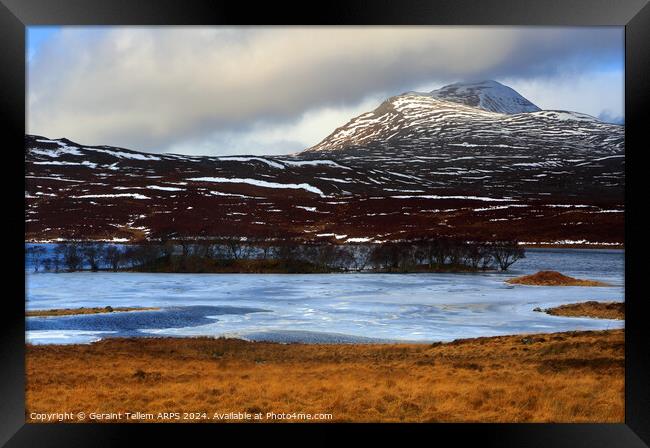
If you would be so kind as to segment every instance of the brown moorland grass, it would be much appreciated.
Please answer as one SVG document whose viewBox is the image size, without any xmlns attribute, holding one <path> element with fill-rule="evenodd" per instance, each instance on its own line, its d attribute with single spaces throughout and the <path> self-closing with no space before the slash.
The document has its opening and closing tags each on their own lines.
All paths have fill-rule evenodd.
<svg viewBox="0 0 650 448">
<path fill-rule="evenodd" d="M 26 311 L 26 317 L 41 317 L 56 316 L 75 315 L 94 314 L 118 312 L 148 311 L 157 310 L 160 308 L 152 307 L 115 307 L 108 306 L 104 307 L 82 308 L 68 309 L 70 308 L 62 309 L 36 310 Z"/>
<path fill-rule="evenodd" d="M 233 339 L 189 338 L 155 338 L 109 339 L 86 345 L 26 346 L 26 419 L 33 422 L 31 412 L 148 412 L 206 412 L 209 422 L 215 412 L 332 413 L 332 421 L 369 422 L 624 422 L 624 335 L 623 330 L 610 330 L 479 338 L 432 344 L 398 344 L 320 345 L 249 342 Z"/>
<path fill-rule="evenodd" d="M 579 303 L 567 304 L 556 307 L 541 310 L 551 315 L 573 317 L 585 317 L 607 319 L 614 319 L 623 320 L 625 317 L 625 305 L 621 302 L 606 302 L 589 301 Z"/>
<path fill-rule="evenodd" d="M 506 282 L 512 284 L 543 286 L 609 286 L 608 284 L 600 281 L 578 279 L 568 276 L 567 276 L 555 271 L 540 271 L 534 274 L 522 276 L 507 280 Z"/>
</svg>

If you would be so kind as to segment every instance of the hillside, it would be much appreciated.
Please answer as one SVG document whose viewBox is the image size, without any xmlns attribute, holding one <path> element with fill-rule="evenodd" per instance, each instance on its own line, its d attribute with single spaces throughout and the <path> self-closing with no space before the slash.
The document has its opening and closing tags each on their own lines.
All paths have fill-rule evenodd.
<svg viewBox="0 0 650 448">
<path fill-rule="evenodd" d="M 430 93 L 409 93 L 389 98 L 376 109 L 356 117 L 315 146 L 297 154 L 285 156 L 237 156 L 209 157 L 146 153 L 108 146 L 86 146 L 69 140 L 27 135 L 25 139 L 26 175 L 26 239 L 41 240 L 64 238 L 130 241 L 164 235 L 197 237 L 232 236 L 252 238 L 288 237 L 307 240 L 329 240 L 339 242 L 380 241 L 442 235 L 484 240 L 513 238 L 527 242 L 565 243 L 623 243 L 624 165 L 624 128 L 575 112 L 541 110 L 513 90 L 493 82 L 466 85 L 455 84 Z"/>
</svg>

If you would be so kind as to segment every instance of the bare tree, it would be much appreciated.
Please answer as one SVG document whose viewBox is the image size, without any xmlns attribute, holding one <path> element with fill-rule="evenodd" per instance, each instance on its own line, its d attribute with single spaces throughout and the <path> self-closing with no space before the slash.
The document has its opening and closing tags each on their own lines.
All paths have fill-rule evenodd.
<svg viewBox="0 0 650 448">
<path fill-rule="evenodd" d="M 99 270 L 99 265 L 102 258 L 102 255 L 104 244 L 100 242 L 86 242 L 82 244 L 81 250 L 81 254 L 86 262 L 89 266 L 91 271 L 95 272 Z"/>
<path fill-rule="evenodd" d="M 352 245 L 349 252 L 352 257 L 349 264 L 350 268 L 358 271 L 362 271 L 367 267 L 369 263 L 370 255 L 372 252 L 372 246 L 367 244 Z"/>
<path fill-rule="evenodd" d="M 388 254 L 384 245 L 378 243 L 372 250 L 369 256 L 369 262 L 372 267 L 376 270 L 388 268 L 390 261 Z"/>
<path fill-rule="evenodd" d="M 476 270 L 479 266 L 484 258 L 485 254 L 481 249 L 481 245 L 477 243 L 465 243 L 463 250 L 463 264 L 464 264 Z"/>
<path fill-rule="evenodd" d="M 42 263 L 45 271 L 48 272 L 52 270 L 52 259 L 48 257 L 44 259 L 43 259 Z"/>
<path fill-rule="evenodd" d="M 118 271 L 123 258 L 123 254 L 121 250 L 117 246 L 113 245 L 108 245 L 105 250 L 103 254 L 103 258 L 105 263 L 114 271 Z"/>
<path fill-rule="evenodd" d="M 454 265 L 462 265 L 466 254 L 467 244 L 457 240 L 448 240 L 446 245 L 447 257 L 449 264 Z"/>
<path fill-rule="evenodd" d="M 46 250 L 43 246 L 34 245 L 36 246 L 30 246 L 26 248 L 26 253 L 31 264 L 33 268 L 34 272 L 38 272 L 42 257 L 45 254 Z"/>
<path fill-rule="evenodd" d="M 61 263 L 61 257 L 60 253 L 57 253 L 55 248 L 55 253 L 53 257 L 52 258 L 52 267 L 54 271 L 58 273 L 60 271 Z"/>
<path fill-rule="evenodd" d="M 349 248 L 345 247 L 346 248 L 339 248 L 338 254 L 333 264 L 334 267 L 348 271 L 349 270 L 355 268 L 356 264 L 356 256 L 353 250 Z"/>
<path fill-rule="evenodd" d="M 176 250 L 177 245 L 173 237 L 176 233 L 166 231 L 160 233 L 160 243 L 161 249 L 163 256 L 169 259 L 173 256 Z"/>
<path fill-rule="evenodd" d="M 383 269 L 391 271 L 402 270 L 407 270 L 413 267 L 415 263 L 413 256 L 413 251 L 411 245 L 398 243 L 386 243 L 375 246 L 373 249 L 369 261 L 375 269 Z"/>
<path fill-rule="evenodd" d="M 273 255 L 273 246 L 268 242 L 264 241 L 262 242 L 261 242 L 259 246 L 258 245 L 260 252 L 260 257 L 262 260 L 266 260 Z"/>
<path fill-rule="evenodd" d="M 513 263 L 522 258 L 525 258 L 525 251 L 523 247 L 519 246 L 516 241 L 505 241 L 501 242 L 495 242 L 490 245 L 490 253 L 496 263 L 501 271 L 506 271 Z"/>
<path fill-rule="evenodd" d="M 77 244 L 73 243 L 62 243 L 56 246 L 55 253 L 62 257 L 62 262 L 64 266 L 68 272 L 73 272 L 78 270 L 82 268 L 83 264 L 83 259 Z"/>
<path fill-rule="evenodd" d="M 222 242 L 225 247 L 229 257 L 234 260 L 238 260 L 245 257 L 247 253 L 247 247 L 246 243 L 237 237 L 226 237 L 228 238 L 223 238 Z"/>
<path fill-rule="evenodd" d="M 480 263 L 480 269 L 484 270 L 488 270 L 493 264 L 494 259 L 491 253 L 491 249 L 490 245 L 485 243 L 481 243 L 478 247 L 480 252 L 482 256 Z"/>
<path fill-rule="evenodd" d="M 275 250 L 275 257 L 280 260 L 287 261 L 294 261 L 298 259 L 299 246 L 295 242 L 290 240 L 286 240 L 278 244 Z"/>
<path fill-rule="evenodd" d="M 436 265 L 440 266 L 446 263 L 449 251 L 449 242 L 443 238 L 438 238 L 436 239 L 426 239 L 421 244 L 421 249 L 424 253 L 425 258 L 428 261 L 429 269 Z"/>
<path fill-rule="evenodd" d="M 338 247 L 334 245 L 330 244 L 324 244 L 316 247 L 316 251 L 317 255 L 314 263 L 322 268 L 331 268 L 335 266 L 340 259 L 342 254 L 342 250 Z"/>
<path fill-rule="evenodd" d="M 125 250 L 123 255 L 124 259 L 128 261 L 132 267 L 137 267 L 143 269 L 151 266 L 160 258 L 162 253 L 161 246 L 153 244 L 146 243 L 135 246 L 130 246 Z"/>
</svg>

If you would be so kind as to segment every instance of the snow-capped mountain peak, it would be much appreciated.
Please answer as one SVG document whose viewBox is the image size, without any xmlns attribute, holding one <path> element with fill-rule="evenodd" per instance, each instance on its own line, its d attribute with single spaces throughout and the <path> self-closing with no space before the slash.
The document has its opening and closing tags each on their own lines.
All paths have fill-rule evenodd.
<svg viewBox="0 0 650 448">
<path fill-rule="evenodd" d="M 541 110 L 511 89 L 493 81 L 470 84 L 456 84 L 445 87 L 431 94 L 411 92 L 389 98 L 374 110 L 360 115 L 338 128 L 322 141 L 304 152 L 361 150 L 365 153 L 373 152 L 382 157 L 399 148 L 399 154 L 423 151 L 428 153 L 444 151 L 446 147 L 464 144 L 476 148 L 526 148 L 530 151 L 552 147 L 561 147 L 569 145 L 594 154 L 622 151 L 624 129 L 620 126 L 604 123 L 589 115 L 576 112 L 553 110 Z"/>
<path fill-rule="evenodd" d="M 488 111 L 507 114 L 515 114 L 529 112 L 536 112 L 541 110 L 540 108 L 522 96 L 513 89 L 496 81 L 490 80 L 475 82 L 460 82 L 448 85 L 428 93 L 434 98 L 458 103 Z"/>
</svg>

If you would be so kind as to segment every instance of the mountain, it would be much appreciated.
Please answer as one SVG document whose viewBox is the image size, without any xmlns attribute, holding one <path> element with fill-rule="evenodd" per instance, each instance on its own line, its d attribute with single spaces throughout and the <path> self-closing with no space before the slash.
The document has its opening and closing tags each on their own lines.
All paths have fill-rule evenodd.
<svg viewBox="0 0 650 448">
<path fill-rule="evenodd" d="M 478 148 L 470 153 L 489 148 L 525 149 L 524 154 L 541 150 L 566 148 L 570 151 L 605 154 L 623 152 L 624 127 L 601 122 L 594 117 L 576 112 L 541 110 L 513 90 L 492 81 L 473 84 L 453 84 L 427 94 L 412 92 L 390 98 L 373 111 L 360 115 L 336 130 L 321 142 L 306 151 L 350 150 L 356 148 L 363 152 L 377 148 L 377 152 L 384 154 L 386 149 L 390 154 L 395 149 L 417 152 L 422 155 L 435 155 L 451 146 Z M 474 86 L 489 86 L 481 91 Z M 505 113 L 487 109 L 510 110 Z"/>
<path fill-rule="evenodd" d="M 397 240 L 439 235 L 481 240 L 513 238 L 528 242 L 623 243 L 624 129 L 576 112 L 539 110 L 513 90 L 492 81 L 470 84 L 454 84 L 430 93 L 408 93 L 387 99 L 376 109 L 358 116 L 313 147 L 295 155 L 270 157 L 252 156 L 205 157 L 146 153 L 108 146 L 86 146 L 68 140 L 29 135 L 25 138 L 26 176 L 26 240 L 78 239 L 133 240 L 166 236 L 208 237 L 229 236 L 252 238 L 289 237 L 302 240 L 349 242 Z"/>
</svg>

